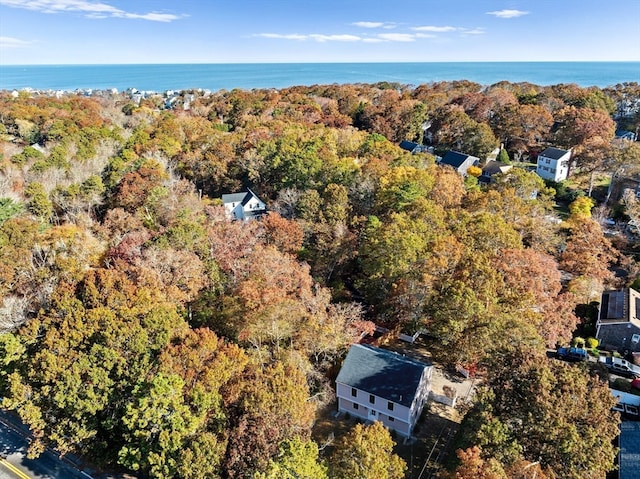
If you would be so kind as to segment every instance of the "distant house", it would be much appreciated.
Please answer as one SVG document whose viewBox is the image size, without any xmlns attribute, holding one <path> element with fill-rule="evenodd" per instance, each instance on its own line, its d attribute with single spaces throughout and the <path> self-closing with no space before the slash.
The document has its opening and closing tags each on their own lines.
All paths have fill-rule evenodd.
<svg viewBox="0 0 640 479">
<path fill-rule="evenodd" d="M 552 147 L 551 146 L 538 155 L 536 172 L 541 178 L 552 181 L 559 182 L 564 180 L 568 177 L 571 154 L 571 150 L 565 150 Z"/>
<path fill-rule="evenodd" d="M 466 176 L 468 168 L 472 166 L 477 166 L 480 162 L 479 158 L 473 156 L 458 152 L 453 151 L 449 151 L 440 159 L 439 164 L 443 165 L 447 165 L 453 167 L 460 175 Z"/>
<path fill-rule="evenodd" d="M 236 193 L 221 195 L 225 210 L 229 218 L 233 219 L 246 220 L 256 218 L 266 213 L 266 205 L 249 189 L 245 192 Z"/>
<path fill-rule="evenodd" d="M 603 291 L 598 315 L 596 337 L 604 348 L 614 350 L 628 350 L 632 352 L 640 352 L 640 305 L 640 293 L 630 287 L 620 290 Z"/>
<path fill-rule="evenodd" d="M 433 153 L 433 148 L 426 145 L 423 145 L 405 140 L 403 140 L 399 145 L 399 147 L 414 154 L 419 153 Z"/>
<path fill-rule="evenodd" d="M 336 380 L 336 393 L 338 401 L 338 410 L 370 421 L 380 421 L 387 427 L 406 437 L 410 437 L 429 395 L 430 381 L 433 370 L 433 366 L 406 357 L 397 353 L 362 344 L 356 344 L 351 347 Z"/>
<path fill-rule="evenodd" d="M 486 164 L 482 169 L 482 174 L 479 178 L 479 181 L 485 183 L 489 183 L 494 175 L 505 173 L 514 167 L 510 165 L 494 160 L 490 160 Z"/>
</svg>

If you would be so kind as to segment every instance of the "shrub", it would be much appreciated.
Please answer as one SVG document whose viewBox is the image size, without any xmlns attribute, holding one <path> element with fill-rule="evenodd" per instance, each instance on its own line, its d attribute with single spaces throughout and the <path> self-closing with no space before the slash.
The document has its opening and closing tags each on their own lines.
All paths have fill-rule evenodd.
<svg viewBox="0 0 640 479">
<path fill-rule="evenodd" d="M 597 348 L 597 347 L 599 344 L 599 340 L 593 337 L 588 337 L 586 340 L 586 346 L 588 349 L 592 349 Z"/>
<path fill-rule="evenodd" d="M 585 342 L 584 338 L 579 337 L 575 337 L 572 341 L 572 346 L 577 347 L 583 347 L 585 346 Z"/>
</svg>

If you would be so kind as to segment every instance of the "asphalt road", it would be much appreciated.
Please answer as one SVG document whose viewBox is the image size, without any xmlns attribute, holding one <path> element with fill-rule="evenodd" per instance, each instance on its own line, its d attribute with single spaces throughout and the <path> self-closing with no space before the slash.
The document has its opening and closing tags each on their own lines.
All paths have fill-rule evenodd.
<svg viewBox="0 0 640 479">
<path fill-rule="evenodd" d="M 46 452 L 36 460 L 26 459 L 27 440 L 23 436 L 7 425 L 4 411 L 0 411 L 0 479 L 90 479 L 90 477 L 63 462 L 55 455 L 50 452 Z"/>
</svg>

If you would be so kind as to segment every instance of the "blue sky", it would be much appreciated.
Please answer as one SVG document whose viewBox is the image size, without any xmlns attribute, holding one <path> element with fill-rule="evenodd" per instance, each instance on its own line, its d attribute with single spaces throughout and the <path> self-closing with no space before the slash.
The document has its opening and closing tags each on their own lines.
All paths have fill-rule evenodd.
<svg viewBox="0 0 640 479">
<path fill-rule="evenodd" d="M 640 0 L 318 0 L 25 0 L 0 0 L 0 64 L 227 63 L 284 62 L 502 61 L 640 61 Z"/>
</svg>

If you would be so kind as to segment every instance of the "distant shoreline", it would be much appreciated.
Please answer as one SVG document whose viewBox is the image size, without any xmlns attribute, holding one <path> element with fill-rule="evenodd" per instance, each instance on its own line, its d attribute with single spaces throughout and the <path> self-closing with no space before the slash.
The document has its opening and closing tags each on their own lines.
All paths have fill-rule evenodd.
<svg viewBox="0 0 640 479">
<path fill-rule="evenodd" d="M 213 90 L 283 88 L 301 85 L 354 84 L 387 82 L 413 86 L 443 81 L 470 81 L 487 86 L 503 81 L 514 83 L 526 82 L 541 86 L 546 86 L 564 83 L 574 83 L 582 87 L 596 86 L 602 88 L 620 83 L 640 81 L 640 62 L 417 62 L 379 63 L 364 62 L 360 63 L 232 63 L 216 64 L 194 63 L 177 64 L 63 65 L 0 65 L 0 90 L 24 89 L 72 91 L 86 89 L 115 89 L 122 91 L 131 88 L 146 91 L 204 89 Z"/>
</svg>

